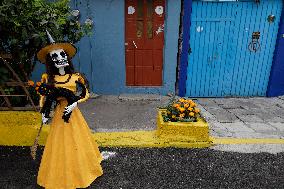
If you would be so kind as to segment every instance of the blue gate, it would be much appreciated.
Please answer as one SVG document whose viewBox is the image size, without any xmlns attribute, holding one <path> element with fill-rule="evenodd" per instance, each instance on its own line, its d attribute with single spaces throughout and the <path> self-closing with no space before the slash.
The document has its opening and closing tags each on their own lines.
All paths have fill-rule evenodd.
<svg viewBox="0 0 284 189">
<path fill-rule="evenodd" d="M 247 1 L 227 2 L 217 2 L 193 1 L 192 10 L 190 32 L 190 41 L 189 41 L 191 52 L 189 55 L 188 62 L 186 88 L 186 96 L 197 97 L 247 96 L 265 96 L 267 88 L 275 46 L 282 7 L 282 0 L 269 0 L 257 2 L 248 0 Z"/>
</svg>

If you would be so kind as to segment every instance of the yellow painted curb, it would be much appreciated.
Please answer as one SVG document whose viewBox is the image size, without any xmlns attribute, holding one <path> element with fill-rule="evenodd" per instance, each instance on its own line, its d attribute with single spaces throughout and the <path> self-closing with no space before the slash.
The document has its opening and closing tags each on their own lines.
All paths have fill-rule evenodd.
<svg viewBox="0 0 284 189">
<path fill-rule="evenodd" d="M 163 137 L 157 137 L 157 130 L 153 131 L 141 131 L 119 132 L 93 133 L 94 138 L 100 146 L 109 147 L 166 147 L 189 148 L 200 148 L 212 146 L 212 142 L 207 136 L 207 140 L 203 140 L 197 139 L 193 137 L 188 137 L 184 141 L 182 137 L 178 140 L 169 140 L 169 138 Z M 41 117 L 40 113 L 36 112 L 28 111 L 4 111 L 0 113 L 0 145 L 15 146 L 30 146 L 32 145 L 40 127 Z M 47 138 L 50 126 L 44 124 L 41 134 L 39 138 L 39 145 L 44 145 Z"/>
<path fill-rule="evenodd" d="M 132 131 L 128 132 L 115 132 L 93 133 L 94 138 L 100 146 L 107 147 L 153 147 L 161 148 L 165 147 L 188 148 L 200 148 L 209 147 L 213 145 L 224 144 L 284 144 L 284 139 L 260 139 L 248 138 L 244 139 L 238 138 L 215 138 L 209 137 L 209 141 L 199 141 L 192 138 L 185 140 L 173 141 L 166 138 L 161 138 L 157 137 L 156 132 L 158 131 Z M 6 112 L 0 112 L 0 145 L 15 146 L 29 146 L 33 145 L 34 140 L 38 132 L 40 125 L 41 115 L 36 112 L 19 112 L 13 111 L 13 113 L 5 111 Z M 39 145 L 44 145 L 50 128 L 48 125 L 44 125 L 39 139 Z"/>
<path fill-rule="evenodd" d="M 131 132 L 123 132 L 101 133 L 95 133 L 94 136 L 95 140 L 97 141 L 100 146 L 109 147 L 156 147 L 161 148 L 166 147 L 187 148 L 201 148 L 208 147 L 212 145 L 211 141 L 207 142 L 189 141 L 169 141 L 166 139 L 162 139 L 157 137 L 156 135 L 156 131 L 133 131 Z"/>
<path fill-rule="evenodd" d="M 212 138 L 213 140 L 213 145 L 224 144 L 284 144 L 284 139 L 268 138 Z"/>
</svg>

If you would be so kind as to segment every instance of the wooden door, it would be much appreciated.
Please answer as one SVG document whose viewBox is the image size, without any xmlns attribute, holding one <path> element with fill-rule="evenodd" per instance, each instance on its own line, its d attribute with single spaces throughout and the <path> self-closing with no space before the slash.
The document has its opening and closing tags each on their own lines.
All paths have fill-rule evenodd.
<svg viewBox="0 0 284 189">
<path fill-rule="evenodd" d="M 126 86 L 162 86 L 163 55 L 164 37 L 164 30 L 165 0 L 126 0 L 125 7 L 125 50 L 126 78 Z"/>
<path fill-rule="evenodd" d="M 212 97 L 235 96 L 265 96 L 268 84 L 279 24 L 283 4 L 282 0 L 271 0 L 256 2 L 251 0 L 246 1 L 224 2 L 213 2 L 193 1 L 192 8 L 190 35 L 190 45 L 192 53 L 189 55 L 187 73 L 186 92 L 186 96 L 197 97 Z M 250 48 L 253 43 L 252 37 L 255 32 L 261 32 L 258 41 L 260 48 L 254 51 Z M 276 17 L 271 23 L 268 19 L 271 15 Z"/>
</svg>

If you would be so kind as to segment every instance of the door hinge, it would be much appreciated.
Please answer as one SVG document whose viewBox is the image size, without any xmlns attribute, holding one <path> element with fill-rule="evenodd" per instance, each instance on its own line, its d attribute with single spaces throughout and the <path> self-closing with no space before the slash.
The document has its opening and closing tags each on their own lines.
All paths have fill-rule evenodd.
<svg viewBox="0 0 284 189">
<path fill-rule="evenodd" d="M 190 48 L 189 46 L 188 53 L 189 54 L 193 53 L 192 52 L 191 46 Z"/>
</svg>

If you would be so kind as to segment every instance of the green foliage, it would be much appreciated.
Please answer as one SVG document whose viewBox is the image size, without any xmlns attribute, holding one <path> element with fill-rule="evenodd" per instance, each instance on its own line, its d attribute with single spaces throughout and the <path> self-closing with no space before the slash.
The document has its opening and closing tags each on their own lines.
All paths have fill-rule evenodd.
<svg viewBox="0 0 284 189">
<path fill-rule="evenodd" d="M 0 67 L 0 85 L 3 85 L 3 81 L 6 81 L 8 79 L 9 75 L 8 71 L 5 67 L 1 66 Z M 0 62 L 1 64 L 1 60 Z"/>
<path fill-rule="evenodd" d="M 71 11 L 72 11 L 69 5 L 69 0 L 58 0 L 54 2 L 49 2 L 45 0 L 7 0 L 3 1 L 0 1 L 0 52 L 5 53 L 12 54 L 12 60 L 14 64 L 21 64 L 29 77 L 36 62 L 35 56 L 39 49 L 40 49 L 48 43 L 45 31 L 47 28 L 56 41 L 67 41 L 73 43 L 77 43 L 85 34 L 90 34 L 91 26 L 87 23 L 82 24 L 78 21 L 78 17 L 72 16 Z"/>
</svg>

